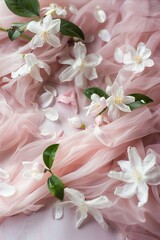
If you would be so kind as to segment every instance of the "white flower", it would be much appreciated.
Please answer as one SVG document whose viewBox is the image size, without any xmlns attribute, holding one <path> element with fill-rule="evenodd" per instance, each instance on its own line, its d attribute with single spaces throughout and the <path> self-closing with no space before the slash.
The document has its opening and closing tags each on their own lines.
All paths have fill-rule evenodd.
<svg viewBox="0 0 160 240">
<path fill-rule="evenodd" d="M 106 107 L 107 106 L 105 97 L 101 97 L 98 95 L 94 93 L 94 94 L 91 95 L 91 104 L 88 106 L 84 108 L 89 110 L 87 111 L 86 115 L 95 116 L 102 112 Z"/>
<path fill-rule="evenodd" d="M 112 178 L 126 182 L 126 184 L 125 185 L 121 187 L 117 187 L 114 193 L 119 196 L 123 198 L 131 198 L 136 194 L 139 201 L 138 205 L 139 207 L 144 205 L 148 200 L 148 189 L 149 189 L 147 184 L 152 185 L 156 185 L 160 184 L 160 169 L 156 164 L 156 157 L 154 152 L 150 150 L 146 157 L 142 160 L 137 151 L 136 148 L 132 147 L 128 147 L 128 155 L 129 161 L 123 161 L 125 160 L 118 161 L 118 165 L 119 165 L 122 171 L 120 172 L 113 171 L 109 172 L 108 176 Z"/>
<path fill-rule="evenodd" d="M 76 43 L 73 49 L 73 54 L 75 58 L 65 57 L 60 59 L 59 62 L 62 64 L 67 64 L 72 66 L 67 67 L 60 75 L 59 77 L 62 82 L 69 81 L 75 79 L 75 83 L 78 87 L 82 88 L 86 85 L 85 84 L 86 79 L 91 80 L 92 80 L 98 77 L 95 66 L 96 67 L 101 63 L 102 59 L 102 57 L 98 54 L 90 54 L 86 55 L 87 53 L 86 46 L 80 42 Z"/>
<path fill-rule="evenodd" d="M 85 200 L 85 196 L 79 191 L 71 188 L 65 188 L 64 191 L 65 197 L 70 200 L 66 202 L 66 203 L 70 203 L 76 206 L 77 207 L 76 212 L 76 227 L 79 228 L 88 215 L 88 213 L 92 215 L 97 222 L 105 229 L 108 227 L 103 218 L 101 211 L 101 209 L 103 209 L 111 207 L 112 205 L 111 200 L 110 202 L 106 196 L 101 196 L 92 200 Z M 60 209 L 60 214 L 57 215 L 59 215 L 62 215 L 62 212 L 61 208 L 59 208 L 55 211 L 59 211 Z M 61 205 L 65 204 L 65 201 L 64 203 L 58 203 Z M 56 213 L 54 214 L 56 215 L 58 214 Z"/>
<path fill-rule="evenodd" d="M 80 129 L 84 129 L 85 127 L 84 123 L 82 121 L 79 117 L 71 117 L 73 118 L 68 118 L 69 122 L 71 123 L 74 128 Z"/>
<path fill-rule="evenodd" d="M 135 101 L 135 97 L 131 96 L 126 96 L 124 95 L 124 91 L 123 86 L 118 86 L 120 85 L 116 82 L 111 86 L 113 87 L 110 87 L 108 92 L 106 93 L 110 96 L 106 99 L 106 104 L 109 109 L 108 110 L 108 116 L 110 120 L 113 120 L 117 119 L 120 115 L 120 111 L 126 112 L 130 112 L 132 110 L 125 104 L 129 104 Z"/>
<path fill-rule="evenodd" d="M 27 27 L 28 30 L 36 34 L 32 39 L 30 43 L 31 50 L 32 49 L 34 49 L 38 47 L 42 47 L 45 42 L 46 42 L 52 46 L 55 47 L 61 47 L 60 40 L 55 34 L 57 34 L 60 30 L 60 28 L 61 20 L 59 19 L 52 20 L 52 16 L 51 15 L 47 15 L 43 20 L 38 22 L 34 21 L 30 22 Z"/>
<path fill-rule="evenodd" d="M 52 17 L 61 17 L 59 16 L 65 17 L 67 14 L 67 10 L 66 12 L 65 8 L 63 8 L 57 4 L 53 3 L 52 2 L 49 6 L 49 7 L 42 8 L 42 12 L 43 10 L 45 11 L 45 15 L 50 15 L 51 13 Z"/>
<path fill-rule="evenodd" d="M 43 164 L 36 162 L 23 161 L 22 163 L 24 168 L 23 175 L 24 178 L 39 180 L 41 180 L 43 178 L 44 174 L 44 172 L 45 168 Z"/>
<path fill-rule="evenodd" d="M 14 186 L 4 182 L 4 180 L 8 180 L 10 176 L 8 172 L 7 172 L 1 168 L 0 169 L 0 178 L 2 181 L 0 184 L 0 196 L 5 197 L 9 197 L 15 194 L 16 191 Z"/>
<path fill-rule="evenodd" d="M 50 72 L 50 66 L 47 64 L 37 59 L 35 55 L 32 53 L 28 53 L 30 54 L 25 54 L 24 58 L 25 64 L 22 66 L 16 71 L 11 73 L 11 77 L 14 78 L 15 78 L 29 74 L 31 75 L 31 77 L 37 81 L 42 82 L 43 80 L 43 79 L 40 74 L 40 70 L 41 68 L 45 70 L 49 76 Z"/>
<path fill-rule="evenodd" d="M 147 48 L 145 44 L 141 42 L 140 42 L 137 47 L 137 49 L 134 49 L 132 46 L 128 45 L 127 48 L 127 52 L 125 55 L 118 47 L 115 52 L 115 59 L 119 62 L 125 64 L 124 70 L 131 71 L 137 73 L 138 73 L 142 72 L 145 68 L 146 67 L 151 67 L 154 65 L 154 61 L 148 57 L 152 56 L 151 55 L 151 50 Z"/>
</svg>

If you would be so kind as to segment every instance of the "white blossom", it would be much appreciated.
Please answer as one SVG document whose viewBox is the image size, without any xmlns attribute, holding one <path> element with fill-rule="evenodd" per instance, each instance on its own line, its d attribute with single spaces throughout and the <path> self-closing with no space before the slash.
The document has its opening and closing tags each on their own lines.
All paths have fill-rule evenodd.
<svg viewBox="0 0 160 240">
<path fill-rule="evenodd" d="M 97 66 L 101 63 L 102 59 L 102 57 L 98 54 L 87 54 L 86 46 L 83 43 L 79 42 L 77 43 L 75 43 L 75 45 L 73 49 L 73 52 L 74 58 L 68 57 L 64 57 L 59 60 L 60 63 L 63 64 L 67 64 L 72 66 L 67 67 L 60 75 L 59 77 L 61 82 L 70 81 L 74 79 L 75 79 L 75 85 L 81 88 L 85 87 L 85 83 L 86 79 L 91 80 L 96 79 L 98 76 L 96 70 L 96 66 Z"/>
<path fill-rule="evenodd" d="M 145 44 L 142 42 L 140 42 L 137 47 L 137 49 L 129 45 L 127 47 L 127 53 L 123 54 L 122 50 L 119 48 L 117 48 L 114 55 L 117 62 L 122 63 L 125 65 L 124 68 L 125 70 L 130 71 L 137 73 L 138 73 L 142 72 L 145 68 L 146 67 L 151 67 L 154 65 L 154 61 L 148 57 L 152 56 L 151 55 L 151 50 L 147 48 Z"/>
<path fill-rule="evenodd" d="M 47 16 L 43 18 L 43 20 L 38 22 L 34 21 L 32 21 L 28 24 L 27 29 L 33 33 L 37 34 L 31 39 L 30 45 L 31 49 L 34 49 L 38 47 L 42 47 L 46 41 L 49 45 L 50 45 L 54 47 L 60 47 L 61 45 L 60 40 L 56 35 L 60 30 L 61 19 L 56 19 L 52 20 L 52 16 L 51 15 L 47 15 Z"/>
<path fill-rule="evenodd" d="M 65 203 L 73 204 L 76 208 L 76 227 L 79 228 L 88 215 L 88 213 L 92 215 L 97 222 L 105 229 L 108 227 L 104 220 L 103 216 L 102 215 L 101 210 L 107 208 L 111 207 L 112 205 L 111 201 L 105 196 L 101 196 L 91 200 L 85 200 L 85 196 L 79 191 L 75 189 L 69 188 L 65 188 L 64 190 L 65 198 L 69 199 L 68 200 L 68 201 L 60 203 L 55 207 L 57 208 L 55 211 L 55 216 L 60 215 L 58 216 L 62 216 L 62 208 L 58 206 L 61 206 L 67 204 Z M 58 219 L 58 217 L 55 218 Z"/>
<path fill-rule="evenodd" d="M 30 54 L 25 54 L 24 57 L 25 64 L 20 67 L 19 69 L 14 72 L 11 73 L 11 77 L 14 78 L 21 77 L 19 76 L 24 76 L 28 74 L 30 74 L 32 78 L 36 80 L 36 81 L 43 82 L 43 79 L 41 75 L 40 74 L 40 69 L 44 69 L 49 76 L 50 72 L 50 66 L 44 62 L 41 62 L 43 61 L 37 59 L 35 55 L 32 53 L 28 53 Z"/>
<path fill-rule="evenodd" d="M 128 155 L 129 161 L 125 161 L 125 160 L 118 161 L 118 165 L 119 165 L 122 171 L 121 172 L 111 171 L 109 172 L 108 176 L 117 180 L 121 180 L 127 183 L 121 187 L 117 187 L 114 193 L 119 196 L 123 198 L 130 198 L 136 195 L 139 201 L 138 206 L 142 206 L 147 203 L 148 199 L 148 192 L 149 188 L 148 185 L 156 185 L 160 184 L 160 167 L 156 165 L 156 156 L 154 152 L 150 150 L 148 152 L 143 161 L 138 153 L 136 148 L 132 147 L 128 147 Z"/>
<path fill-rule="evenodd" d="M 23 173 L 23 177 L 26 178 L 31 179 L 40 180 L 42 179 L 44 175 L 44 171 L 45 169 L 44 165 L 38 162 L 34 162 L 24 161 L 22 163 L 24 168 Z"/>
<path fill-rule="evenodd" d="M 84 108 L 88 110 L 86 114 L 86 115 L 95 116 L 102 112 L 106 107 L 107 106 L 105 97 L 101 97 L 98 95 L 94 93 L 94 94 L 91 95 L 91 102 L 89 106 L 88 106 Z"/>
<path fill-rule="evenodd" d="M 108 116 L 109 120 L 113 120 L 117 119 L 120 115 L 120 111 L 125 112 L 129 112 L 132 110 L 125 104 L 129 104 L 135 101 L 135 97 L 131 96 L 126 96 L 124 95 L 124 91 L 123 86 L 121 86 L 116 82 L 111 86 L 113 87 L 109 87 L 109 91 L 106 93 L 110 96 L 106 99 L 106 104 L 109 109 L 108 110 Z"/>
<path fill-rule="evenodd" d="M 52 2 L 49 6 L 49 7 L 42 8 L 42 11 L 46 12 L 45 13 L 45 15 L 52 15 L 52 17 L 65 17 L 67 14 L 67 10 L 66 12 L 65 8 L 63 8 L 57 4 L 53 3 Z"/>
</svg>

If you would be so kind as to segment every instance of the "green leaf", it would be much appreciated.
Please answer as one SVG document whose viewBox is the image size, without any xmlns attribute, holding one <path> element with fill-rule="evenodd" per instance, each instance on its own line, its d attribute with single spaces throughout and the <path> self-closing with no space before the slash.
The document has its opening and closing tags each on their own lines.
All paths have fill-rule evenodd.
<svg viewBox="0 0 160 240">
<path fill-rule="evenodd" d="M 46 166 L 47 166 L 50 170 L 52 166 L 55 158 L 55 155 L 58 149 L 59 145 L 60 144 L 55 144 L 53 145 L 49 145 L 51 146 L 47 147 L 43 153 L 43 160 Z"/>
<path fill-rule="evenodd" d="M 11 11 L 15 14 L 19 16 L 26 17 L 30 17 L 39 16 L 40 7 L 39 2 L 38 0 L 5 0 L 5 2 L 7 6 L 10 10 Z"/>
<path fill-rule="evenodd" d="M 83 90 L 85 91 L 83 91 L 87 98 L 88 97 L 90 99 L 91 99 L 91 95 L 95 93 L 96 94 L 100 96 L 101 97 L 105 97 L 107 99 L 109 96 L 101 89 L 96 87 L 93 87 L 89 88 Z"/>
<path fill-rule="evenodd" d="M 60 32 L 64 35 L 75 37 L 79 38 L 83 40 L 84 40 L 84 35 L 81 29 L 76 25 L 71 22 L 64 19 L 61 19 Z"/>
<path fill-rule="evenodd" d="M 131 94 L 128 96 L 134 96 L 135 98 L 135 102 L 128 104 L 127 104 L 130 108 L 132 110 L 136 109 L 140 107 L 149 103 L 153 102 L 153 100 L 147 96 L 142 94 L 134 93 L 136 94 Z"/>
<path fill-rule="evenodd" d="M 22 35 L 26 29 L 27 26 L 29 22 L 24 22 L 26 23 L 14 23 L 12 24 L 10 29 L 8 29 L 8 35 L 10 39 L 11 41 L 12 39 L 12 41 L 16 39 Z"/>
<path fill-rule="evenodd" d="M 57 197 L 58 199 L 63 200 L 64 196 L 64 185 L 62 181 L 57 176 L 53 175 L 52 176 L 48 178 L 47 185 L 48 183 L 48 188 L 51 194 Z"/>
</svg>

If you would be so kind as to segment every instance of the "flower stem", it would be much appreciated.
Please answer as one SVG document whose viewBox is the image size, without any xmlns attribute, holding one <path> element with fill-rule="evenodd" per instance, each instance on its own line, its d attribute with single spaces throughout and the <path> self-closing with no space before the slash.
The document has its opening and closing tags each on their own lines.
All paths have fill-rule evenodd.
<svg viewBox="0 0 160 240">
<path fill-rule="evenodd" d="M 6 28 L 0 27 L 0 31 L 8 32 L 8 29 Z"/>
</svg>

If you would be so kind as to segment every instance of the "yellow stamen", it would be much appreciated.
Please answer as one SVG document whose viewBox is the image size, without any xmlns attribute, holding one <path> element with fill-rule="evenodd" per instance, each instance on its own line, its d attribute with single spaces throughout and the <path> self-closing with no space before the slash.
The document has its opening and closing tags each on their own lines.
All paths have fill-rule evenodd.
<svg viewBox="0 0 160 240">
<path fill-rule="evenodd" d="M 121 97 L 117 96 L 116 96 L 114 100 L 116 104 L 120 104 L 123 103 L 123 99 Z"/>
<path fill-rule="evenodd" d="M 49 38 L 49 33 L 47 31 L 43 31 L 41 34 L 41 36 L 44 42 L 45 41 Z"/>
<path fill-rule="evenodd" d="M 137 63 L 141 63 L 142 59 L 142 58 L 138 55 L 134 57 L 135 62 Z"/>
</svg>

